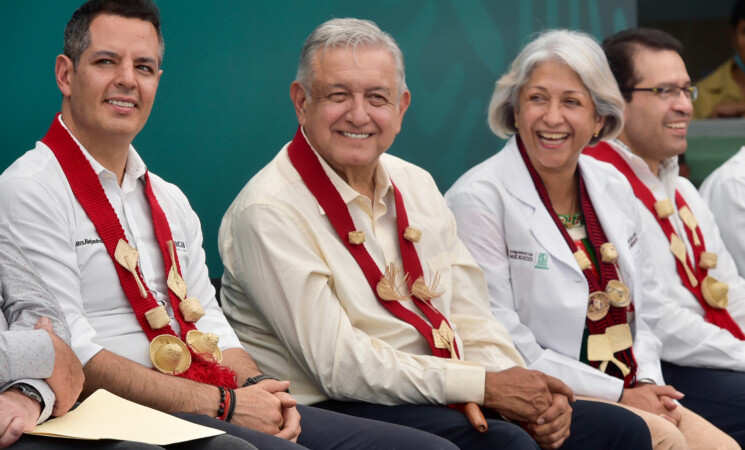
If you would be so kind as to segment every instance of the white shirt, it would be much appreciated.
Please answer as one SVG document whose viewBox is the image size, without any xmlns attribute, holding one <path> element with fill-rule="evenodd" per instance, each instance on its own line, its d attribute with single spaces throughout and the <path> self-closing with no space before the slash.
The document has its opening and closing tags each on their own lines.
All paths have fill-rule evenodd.
<svg viewBox="0 0 745 450">
<path fill-rule="evenodd" d="M 286 145 L 269 165 L 262 169 L 243 189 L 224 216 L 219 233 L 219 248 L 225 268 L 222 293 L 224 310 L 240 338 L 264 372 L 292 382 L 291 391 L 300 403 L 312 403 L 328 399 L 357 400 L 383 404 L 444 404 L 464 402 L 483 403 L 485 371 L 499 371 L 523 363 L 504 328 L 490 313 L 483 275 L 457 237 L 453 217 L 428 172 L 389 155 L 382 155 L 375 173 L 375 202 L 353 190 L 320 158 L 323 168 L 343 197 L 358 230 L 364 231 L 366 248 L 382 272 L 389 262 L 401 266 L 390 177 L 402 192 L 410 224 L 424 233 L 416 246 L 428 284 L 438 272 L 443 295 L 431 302 L 451 323 L 463 361 L 434 357 L 424 337 L 412 326 L 394 316 L 378 302 L 361 269 L 341 241 L 326 216 L 289 161 Z"/>
<path fill-rule="evenodd" d="M 587 281 L 564 238 L 543 204 L 517 148 L 516 139 L 512 138 L 500 152 L 467 172 L 447 192 L 446 199 L 456 218 L 460 236 L 486 274 L 493 314 L 505 324 L 529 367 L 559 378 L 572 388 L 576 394 L 617 401 L 623 391 L 623 381 L 580 361 L 580 354 L 586 319 L 589 290 Z M 648 379 L 658 384 L 663 384 L 659 359 L 660 343 L 651 330 L 660 315 L 660 304 L 654 300 L 659 291 L 654 279 L 644 268 L 649 256 L 640 241 L 644 233 L 629 183 L 610 166 L 581 155 L 579 164 L 588 193 L 607 238 L 616 247 L 621 281 L 629 287 L 636 317 L 630 325 L 633 335 L 633 350 L 638 366 L 637 379 Z"/>
<path fill-rule="evenodd" d="M 646 231 L 645 239 L 654 257 L 652 261 L 655 274 L 663 288 L 664 312 L 655 332 L 663 344 L 661 358 L 677 365 L 729 369 L 743 371 L 745 367 L 745 343 L 732 336 L 729 332 L 709 323 L 704 320 L 704 311 L 696 297 L 687 290 L 680 280 L 675 258 L 670 250 L 670 244 L 653 214 L 637 199 Z M 709 275 L 729 285 L 729 304 L 727 311 L 745 332 L 745 280 L 739 276 L 734 261 L 722 242 L 717 225 L 703 198 L 688 180 L 678 175 L 677 158 L 673 157 L 660 164 L 658 176 L 654 175 L 644 160 L 633 154 L 621 141 L 611 141 L 611 147 L 624 158 L 637 176 L 652 192 L 656 201 L 670 199 L 676 211 L 669 218 L 677 235 L 684 241 L 689 255 L 692 259 L 692 248 L 677 210 L 675 199 L 675 189 L 679 190 L 697 220 L 703 236 L 707 251 L 716 253 L 718 257 L 718 268 L 709 271 Z"/>
<path fill-rule="evenodd" d="M 745 274 L 745 212 L 745 145 L 739 151 L 721 166 L 711 173 L 704 181 L 699 189 L 701 194 L 714 216 L 719 227 L 720 232 L 727 249 L 733 258 L 741 275 Z"/>
<path fill-rule="evenodd" d="M 7 221 L 18 238 L 18 243 L 35 265 L 61 306 L 71 330 L 72 348 L 84 365 L 100 350 L 105 349 L 150 368 L 149 343 L 120 284 L 115 267 L 93 224 L 75 197 L 60 166 L 51 150 L 39 141 L 36 147 L 14 162 L 0 177 L 0 221 Z M 163 260 L 155 237 L 150 210 L 144 191 L 145 164 L 131 146 L 121 187 L 117 183 L 116 175 L 96 162 L 84 148 L 79 146 L 95 171 L 131 245 L 139 250 L 139 266 L 145 281 L 158 302 L 163 303 L 171 319 L 171 328 L 179 332 L 168 297 Z M 181 191 L 175 186 L 150 173 L 153 190 L 169 222 L 188 295 L 199 298 L 207 314 L 196 323 L 198 329 L 218 334 L 220 349 L 239 347 L 240 343 L 225 319 L 215 299 L 215 293 L 208 276 L 199 220 Z"/>
</svg>

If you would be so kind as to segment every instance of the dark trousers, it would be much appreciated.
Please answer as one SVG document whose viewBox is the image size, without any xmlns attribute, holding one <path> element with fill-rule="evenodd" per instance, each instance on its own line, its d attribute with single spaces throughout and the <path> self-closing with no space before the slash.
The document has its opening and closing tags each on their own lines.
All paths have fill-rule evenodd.
<svg viewBox="0 0 745 450">
<path fill-rule="evenodd" d="M 220 429 L 251 443 L 260 449 L 300 449 L 305 448 L 321 450 L 346 449 L 445 449 L 449 450 L 457 448 L 445 439 L 414 429 L 399 425 L 356 417 L 304 405 L 298 405 L 298 410 L 301 415 L 301 431 L 297 444 L 209 417 L 177 414 L 180 417 L 193 422 Z"/>
<path fill-rule="evenodd" d="M 431 405 L 403 405 L 389 406 L 358 402 L 330 401 L 314 404 L 318 407 L 361 417 L 390 422 L 411 427 L 446 438 L 462 449 L 537 449 L 538 445 L 523 429 L 516 425 L 500 419 L 488 419 L 488 430 L 485 434 L 475 431 L 462 413 L 447 407 Z M 573 409 L 571 431 L 571 435 L 561 448 L 568 449 L 651 449 L 651 435 L 646 425 L 640 417 L 622 408 L 599 402 L 577 401 L 571 405 Z"/>
<path fill-rule="evenodd" d="M 684 393 L 685 397 L 679 402 L 687 408 L 701 416 L 732 437 L 741 447 L 745 448 L 745 373 L 721 369 L 714 369 L 680 366 L 662 361 L 662 371 L 666 383 L 672 385 L 679 391 Z"/>
</svg>

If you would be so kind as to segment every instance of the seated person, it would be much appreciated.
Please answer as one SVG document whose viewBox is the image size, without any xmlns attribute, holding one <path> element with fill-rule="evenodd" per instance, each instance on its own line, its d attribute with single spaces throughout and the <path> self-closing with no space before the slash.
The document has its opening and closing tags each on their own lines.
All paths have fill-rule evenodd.
<svg viewBox="0 0 745 450">
<path fill-rule="evenodd" d="M 694 102 L 693 119 L 737 117 L 745 117 L 745 55 L 745 0 L 737 0 L 732 11 L 730 22 L 731 43 L 734 50 L 734 56 L 723 63 L 712 73 L 697 83 L 699 90 L 698 99 Z"/>
<path fill-rule="evenodd" d="M 648 423 L 655 448 L 702 448 L 702 444 L 728 442 L 737 447 L 728 436 L 673 401 L 683 395 L 663 382 L 659 357 L 660 342 L 651 332 L 660 312 L 657 287 L 648 266 L 639 211 L 627 181 L 613 168 L 580 154 L 588 144 L 615 137 L 623 127 L 623 100 L 602 50 L 592 37 L 580 32 L 557 30 L 542 34 L 524 48 L 497 84 L 489 109 L 489 124 L 499 137 L 513 136 L 499 153 L 464 174 L 445 195 L 458 223 L 458 233 L 486 274 L 493 314 L 503 319 L 528 367 L 562 379 L 579 395 L 619 404 L 641 416 Z"/>
<path fill-rule="evenodd" d="M 406 448 L 411 442 L 426 442 L 434 448 L 446 448 L 450 443 L 410 429 L 300 406 L 287 391 L 289 383 L 262 374 L 223 316 L 209 281 L 199 220 L 179 188 L 150 173 L 131 143 L 148 120 L 159 82 L 164 49 L 158 8 L 149 0 L 92 0 L 82 5 L 73 15 L 65 30 L 64 54 L 57 56 L 55 74 L 62 96 L 62 113 L 54 119 L 47 135 L 0 176 L 0 221 L 9 221 L 19 243 L 48 282 L 71 327 L 73 349 L 84 365 L 86 396 L 101 387 L 126 399 L 226 432 L 261 448 L 332 448 L 340 445 Z"/>
<path fill-rule="evenodd" d="M 584 150 L 586 154 L 615 165 L 631 183 L 645 232 L 641 237 L 653 255 L 645 269 L 657 279 L 662 291 L 656 296 L 663 301 L 663 313 L 653 331 L 662 343 L 662 370 L 665 380 L 687 395 L 679 402 L 734 438 L 741 447 L 745 445 L 745 284 L 721 239 L 717 225 L 706 203 L 691 182 L 679 175 L 678 156 L 687 150 L 687 132 L 697 92 L 690 79 L 682 56 L 683 44 L 667 33 L 654 29 L 640 28 L 625 30 L 605 39 L 603 48 L 625 101 L 625 120 L 623 130 L 618 138 Z"/>
<path fill-rule="evenodd" d="M 395 41 L 372 22 L 354 19 L 333 19 L 317 27 L 306 40 L 290 93 L 300 125 L 292 141 L 244 187 L 223 218 L 219 235 L 220 251 L 225 268 L 222 293 L 224 311 L 243 343 L 267 372 L 291 380 L 297 401 L 354 415 L 402 424 L 445 437 L 461 448 L 566 448 L 650 448 L 649 432 L 637 416 L 614 406 L 573 400 L 573 393 L 562 381 L 539 372 L 526 370 L 504 327 L 491 315 L 483 275 L 456 235 L 454 220 L 429 173 L 386 153 L 399 131 L 412 94 L 406 88 L 402 54 Z M 464 414 L 446 405 L 462 408 L 484 433 L 475 432 Z M 499 419 L 500 415 L 525 427 Z"/>
<path fill-rule="evenodd" d="M 742 146 L 737 153 L 706 177 L 699 190 L 701 195 L 711 211 L 718 226 L 724 246 L 733 259 L 741 278 L 745 273 L 745 235 L 743 231 L 745 227 L 745 146 Z M 745 316 L 743 314 L 741 327 L 745 327 Z"/>
<path fill-rule="evenodd" d="M 71 409 L 82 389 L 84 377 L 80 362 L 68 345 L 70 338 L 69 329 L 56 301 L 27 258 L 18 247 L 6 224 L 0 226 L 0 314 L 0 448 L 6 447 L 17 441 L 25 431 L 29 431 L 52 415 L 61 416 Z M 20 444 L 30 441 L 37 442 L 31 436 L 21 438 Z"/>
</svg>

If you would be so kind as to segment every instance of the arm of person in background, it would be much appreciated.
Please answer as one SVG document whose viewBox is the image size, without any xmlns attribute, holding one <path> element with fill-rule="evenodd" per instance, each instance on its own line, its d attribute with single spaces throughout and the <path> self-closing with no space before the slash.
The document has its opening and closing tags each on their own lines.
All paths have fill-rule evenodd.
<svg viewBox="0 0 745 450">
<path fill-rule="evenodd" d="M 711 113 L 710 118 L 732 118 L 745 117 L 745 102 L 721 102 L 716 105 L 713 109 Z"/>
</svg>

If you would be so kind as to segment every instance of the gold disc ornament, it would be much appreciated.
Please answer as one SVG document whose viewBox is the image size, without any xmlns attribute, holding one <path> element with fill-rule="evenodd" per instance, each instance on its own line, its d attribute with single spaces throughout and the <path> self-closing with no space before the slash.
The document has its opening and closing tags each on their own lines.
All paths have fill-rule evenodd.
<svg viewBox="0 0 745 450">
<path fill-rule="evenodd" d="M 216 334 L 210 332 L 206 333 L 196 330 L 192 330 L 187 333 L 186 340 L 188 344 L 194 349 L 195 353 L 199 353 L 212 355 L 217 363 L 221 362 L 222 358 L 222 353 L 218 346 L 219 338 Z"/>
<path fill-rule="evenodd" d="M 605 291 L 609 296 L 611 300 L 611 304 L 615 307 L 626 307 L 630 304 L 631 300 L 630 296 L 630 292 L 628 288 L 625 284 L 618 280 L 611 280 L 607 283 Z"/>
<path fill-rule="evenodd" d="M 712 307 L 718 309 L 725 309 L 728 305 L 728 284 L 726 283 L 720 282 L 713 277 L 708 276 L 703 279 L 701 288 L 703 296 L 706 302 Z"/>
<path fill-rule="evenodd" d="M 605 292 L 597 291 L 590 294 L 588 301 L 587 316 L 591 321 L 597 321 L 603 318 L 608 314 L 611 303 L 611 297 Z"/>
<path fill-rule="evenodd" d="M 158 370 L 164 373 L 177 375 L 187 370 L 191 364 L 191 354 L 186 345 L 181 340 L 174 336 L 170 335 L 161 335 L 153 339 L 150 345 L 150 356 L 154 366 Z"/>
</svg>

